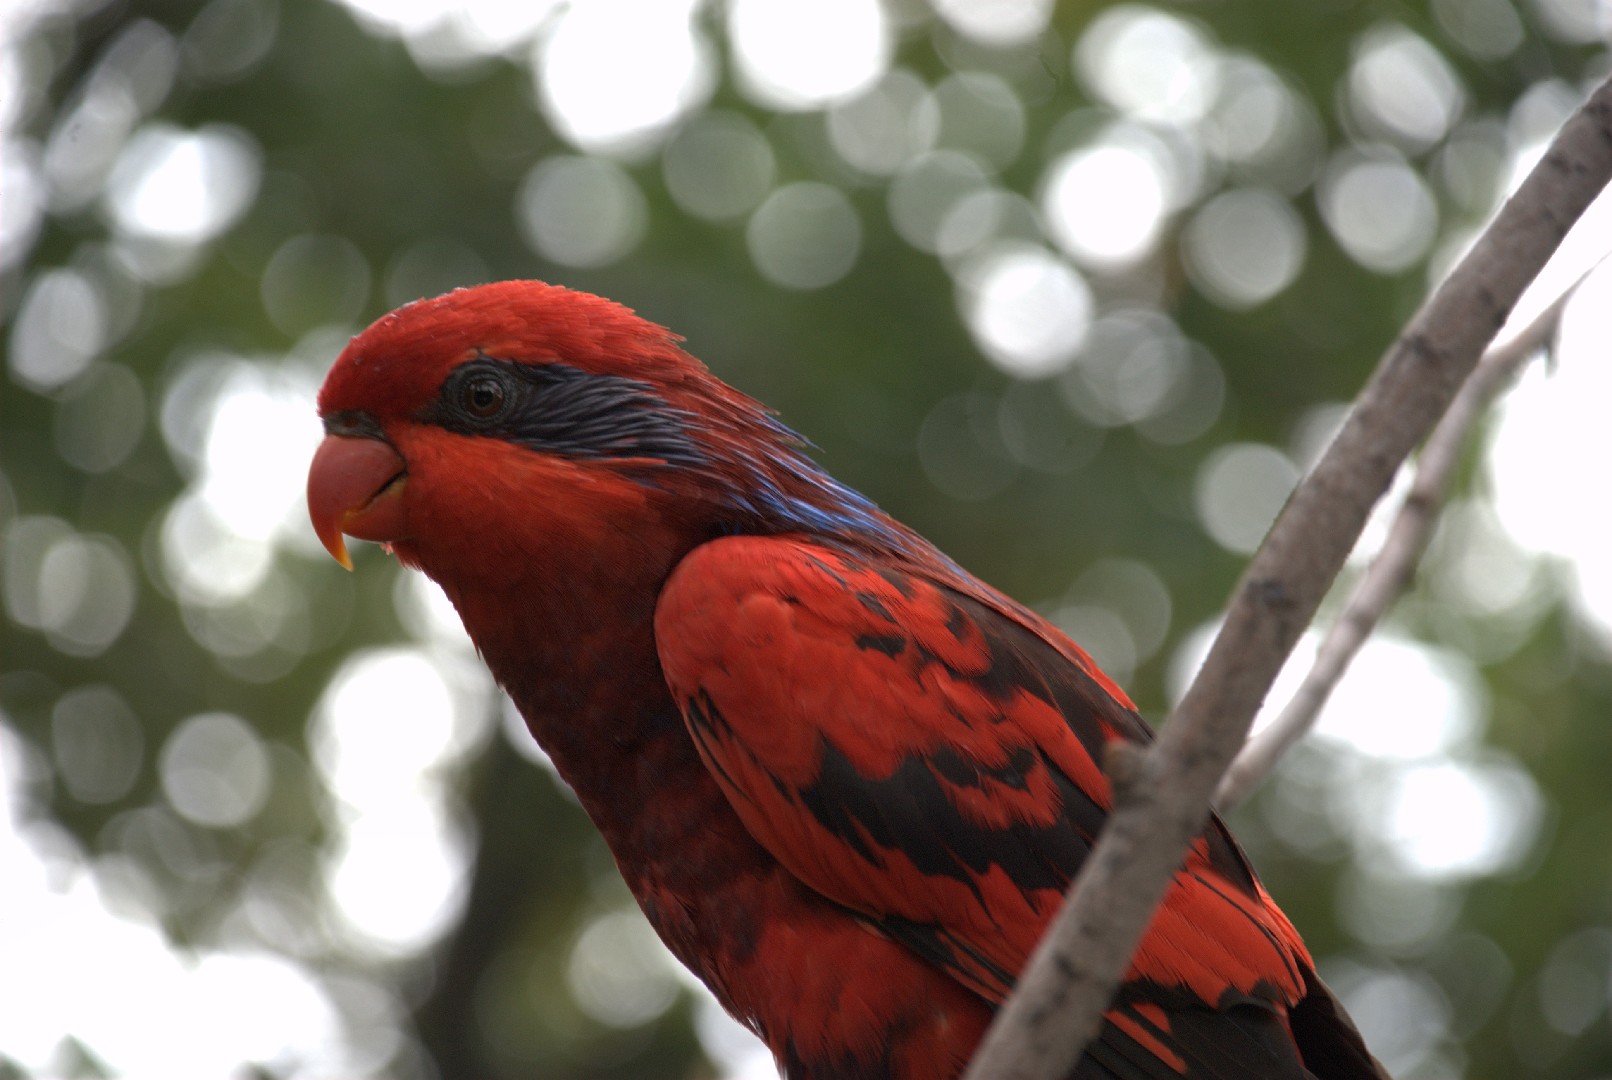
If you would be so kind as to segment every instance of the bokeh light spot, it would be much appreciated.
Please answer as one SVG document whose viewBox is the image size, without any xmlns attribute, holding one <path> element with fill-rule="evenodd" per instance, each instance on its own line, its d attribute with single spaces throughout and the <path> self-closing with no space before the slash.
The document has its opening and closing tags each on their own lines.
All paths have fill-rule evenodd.
<svg viewBox="0 0 1612 1080">
<path fill-rule="evenodd" d="M 691 988 L 696 998 L 694 1025 L 702 1047 L 710 1058 L 722 1069 L 722 1075 L 730 1080 L 776 1080 L 777 1070 L 772 1054 L 754 1033 L 742 1025 L 724 1010 L 701 982 Z"/>
<path fill-rule="evenodd" d="M 1492 118 L 1464 122 L 1454 130 L 1437 152 L 1430 175 L 1436 178 L 1441 189 L 1449 194 L 1461 207 L 1474 213 L 1488 213 L 1500 193 L 1499 187 L 1508 170 L 1506 136 L 1503 124 Z"/>
<path fill-rule="evenodd" d="M 306 371 L 242 363 L 220 387 L 210 411 L 203 453 L 204 467 L 199 494 L 230 530 L 245 538 L 267 540 L 305 532 L 304 496 L 305 470 L 319 439 L 319 426 L 308 405 L 314 398 L 313 378 Z M 278 454 L 264 454 L 264 446 L 277 446 Z"/>
<path fill-rule="evenodd" d="M 1430 8 L 1440 28 L 1463 50 L 1475 59 L 1487 61 L 1500 60 L 1514 52 L 1524 41 L 1523 24 L 1509 0 L 1433 0 Z"/>
<path fill-rule="evenodd" d="M 34 276 L 23 296 L 21 306 L 12 323 L 8 361 L 14 380 L 31 389 L 48 392 L 68 382 L 84 371 L 106 343 L 106 313 L 101 293 L 86 275 L 73 270 L 49 270 Z"/>
<path fill-rule="evenodd" d="M 145 398 L 141 382 L 125 365 L 98 362 L 63 392 L 58 401 L 53 424 L 54 444 L 61 458 L 86 473 L 104 473 L 119 466 L 134 449 L 145 429 Z"/>
<path fill-rule="evenodd" d="M 18 263 L 32 248 L 43 222 L 45 191 L 36 144 L 25 139 L 0 135 L 0 206 L 5 206 L 5 225 L 0 230 L 0 268 L 9 268 Z M 6 96 L 5 90 L 0 88 L 0 101 Z M 0 129 L 5 128 L 4 120 L 0 118 Z"/>
<path fill-rule="evenodd" d="M 1073 151 L 1053 162 L 1045 174 L 1040 202 L 1052 237 L 1073 257 L 1089 267 L 1104 269 L 1126 266 L 1148 255 L 1157 243 L 1172 196 L 1164 159 L 1150 146 L 1151 140 L 1131 131 L 1115 131 L 1113 136 Z"/>
<path fill-rule="evenodd" d="M 418 35 L 440 21 L 443 14 L 441 4 L 434 0 L 341 0 L 358 18 L 360 24 L 373 33 L 392 35 Z"/>
<path fill-rule="evenodd" d="M 16 623 L 43 631 L 54 649 L 71 656 L 88 657 L 102 654 L 122 634 L 134 612 L 137 590 L 132 563 L 120 544 L 109 536 L 79 534 L 59 518 L 23 517 L 12 521 L 3 534 L 3 575 L 5 608 Z"/>
<path fill-rule="evenodd" d="M 1380 833 L 1393 858 L 1408 871 L 1434 878 L 1482 877 L 1515 866 L 1530 849 L 1542 819 L 1543 802 L 1533 777 L 1513 762 L 1498 757 L 1486 762 L 1442 761 L 1414 765 L 1395 776 L 1380 810 Z"/>
<path fill-rule="evenodd" d="M 406 957 L 430 945 L 452 927 L 462 912 L 466 872 L 471 852 L 468 835 L 437 808 L 427 801 L 407 801 L 373 812 L 361 814 L 345 823 L 331 850 L 326 876 L 328 892 L 348 930 L 363 945 L 380 956 Z"/>
<path fill-rule="evenodd" d="M 453 0 L 449 17 L 455 31 L 474 56 L 494 56 L 511 52 L 530 40 L 550 23 L 556 10 L 562 6 L 564 0 L 528 0 L 522 3 L 511 3 L 506 0 Z"/>
<path fill-rule="evenodd" d="M 1234 553 L 1251 554 L 1256 550 L 1299 478 L 1298 469 L 1286 455 L 1271 447 L 1257 444 L 1241 443 L 1219 447 L 1208 457 L 1200 468 L 1195 487 L 1195 499 L 1199 518 L 1208 534 L 1221 546 Z"/>
<path fill-rule="evenodd" d="M 1056 609 L 1051 616 L 1052 621 L 1087 652 L 1102 670 L 1122 686 L 1132 677 L 1139 659 L 1137 646 L 1127 622 L 1116 612 L 1105 606 L 1093 604 L 1067 604 Z"/>
<path fill-rule="evenodd" d="M 1612 274 L 1602 269 L 1586 280 L 1563 315 L 1553 371 L 1536 364 L 1526 369 L 1515 388 L 1502 400 L 1486 466 L 1492 487 L 1494 511 L 1506 534 L 1523 550 L 1558 556 L 1565 564 L 1563 577 L 1574 607 L 1606 642 L 1612 643 L 1612 522 L 1601 499 L 1564 497 L 1558 486 L 1541 480 L 1559 474 L 1564 462 L 1599 462 L 1608 455 L 1605 404 L 1612 399 L 1612 370 L 1602 360 L 1608 332 L 1607 314 L 1612 293 Z"/>
<path fill-rule="evenodd" d="M 1542 22 L 1549 33 L 1561 41 L 1579 43 L 1603 42 L 1606 29 L 1604 8 L 1594 0 L 1535 0 L 1528 6 L 1530 12 Z"/>
<path fill-rule="evenodd" d="M 750 212 L 767 194 L 775 180 L 776 167 L 771 144 L 749 119 L 737 113 L 713 110 L 701 114 L 681 130 L 663 151 L 662 170 L 669 193 L 685 211 L 711 221 L 731 221 Z"/>
<path fill-rule="evenodd" d="M 1033 205 L 1021 195 L 996 188 L 981 188 L 965 195 L 952 204 L 945 212 L 933 239 L 935 253 L 950 265 L 980 252 L 994 241 L 1007 243 L 1015 241 L 1039 248 L 1042 237 L 1039 215 Z"/>
<path fill-rule="evenodd" d="M 311 736 L 314 759 L 332 792 L 345 802 L 360 807 L 390 803 L 400 791 L 410 790 L 424 772 L 436 768 L 465 748 L 468 719 L 461 716 L 458 701 L 438 665 L 416 648 L 366 651 L 352 657 L 337 673 L 316 716 Z"/>
<path fill-rule="evenodd" d="M 268 0 L 210 0 L 195 16 L 181 38 L 180 51 L 186 73 L 191 78 L 204 83 L 228 83 L 242 78 L 265 58 L 276 41 L 279 21 L 277 6 Z"/>
<path fill-rule="evenodd" d="M 188 820 L 207 827 L 224 828 L 240 826 L 255 816 L 266 801 L 271 779 L 268 756 L 257 734 L 237 716 L 219 711 L 194 715 L 179 725 L 164 743 L 160 758 L 160 774 L 164 793 L 175 810 Z"/>
<path fill-rule="evenodd" d="M 669 1009 L 678 996 L 679 984 L 674 968 L 675 962 L 637 908 L 607 913 L 593 920 L 578 938 L 567 965 L 567 981 L 574 998 L 589 1016 L 613 1028 L 632 1028 L 651 1021 Z"/>
<path fill-rule="evenodd" d="M 917 249 L 932 253 L 938 252 L 948 216 L 965 199 L 974 194 L 990 190 L 990 172 L 976 157 L 952 150 L 942 150 L 924 154 L 907 162 L 892 180 L 887 197 L 891 224 L 906 241 Z"/>
<path fill-rule="evenodd" d="M 295 1076 L 368 1075 L 318 979 L 309 969 L 257 949 L 176 948 L 149 912 L 133 902 L 139 873 L 130 857 L 117 853 L 86 862 L 63 831 L 37 820 L 18 795 L 26 789 L 15 736 L 0 725 L 0 880 L 6 881 L 7 918 L 0 921 L 0 950 L 11 972 L 27 971 L 30 978 L 0 980 L 0 1013 L 8 1018 L 4 1055 L 23 1075 L 67 1075 L 64 1033 L 116 1075 L 161 1077 L 188 1080 L 234 1075 L 244 1068 Z M 60 963 L 68 955 L 90 955 L 97 961 L 95 979 L 85 979 L 79 966 Z"/>
<path fill-rule="evenodd" d="M 768 108 L 799 110 L 815 108 L 855 94 L 874 83 L 886 70 L 893 46 L 888 20 L 878 0 L 734 0 L 727 7 L 729 35 L 741 88 L 758 104 Z"/>
<path fill-rule="evenodd" d="M 1202 117 L 1216 94 L 1218 70 L 1216 50 L 1205 32 L 1196 25 L 1173 14 L 1136 4 L 1120 4 L 1103 11 L 1086 29 L 1076 47 L 1074 64 L 1100 99 L 1139 119 L 1164 124 L 1187 124 Z"/>
<path fill-rule="evenodd" d="M 1538 976 L 1537 993 L 1541 1012 L 1549 1025 L 1557 1031 L 1570 1036 L 1582 1035 L 1595 1021 L 1605 1018 L 1612 990 L 1612 927 L 1598 926 L 1577 931 L 1559 942 L 1552 950 Z"/>
<path fill-rule="evenodd" d="M 562 5 L 555 24 L 541 39 L 531 59 L 544 111 L 558 132 L 581 149 L 631 152 L 651 141 L 710 97 L 716 78 L 710 44 L 694 29 L 692 0 L 598 0 L 588 3 Z"/>
<path fill-rule="evenodd" d="M 538 164 L 527 176 L 517 196 L 517 222 L 526 241 L 539 255 L 566 266 L 597 267 L 621 260 L 638 245 L 647 227 L 647 209 L 642 194 L 625 171 L 611 162 L 593 158 L 553 156 Z"/>
<path fill-rule="evenodd" d="M 298 336 L 320 326 L 343 326 L 357 321 L 372 291 L 371 269 L 362 251 L 346 237 L 324 234 L 305 234 L 289 238 L 274 252 L 263 271 L 260 288 L 264 309 L 276 327 L 289 336 Z"/>
<path fill-rule="evenodd" d="M 1200 208 L 1188 225 L 1183 238 L 1186 265 L 1198 287 L 1219 305 L 1233 310 L 1254 307 L 1275 296 L 1295 280 L 1303 266 L 1307 244 L 1304 223 L 1286 200 L 1266 190 L 1245 189 L 1221 193 Z"/>
<path fill-rule="evenodd" d="M 1139 662 L 1149 659 L 1164 642 L 1171 623 L 1172 601 L 1168 588 L 1156 572 L 1146 564 L 1133 559 L 1111 558 L 1097 561 L 1081 573 L 1070 589 L 1070 598 L 1100 605 L 1118 614 L 1125 624 Z"/>
<path fill-rule="evenodd" d="M 490 728 L 484 677 L 471 679 L 459 675 L 459 663 L 438 652 L 412 648 L 366 651 L 351 657 L 332 679 L 313 717 L 309 738 L 314 764 L 335 801 L 336 834 L 327 857 L 326 886 L 347 927 L 367 949 L 385 957 L 411 954 L 435 941 L 459 916 L 472 839 L 440 782 L 442 770 L 479 744 Z"/>
<path fill-rule="evenodd" d="M 234 530 L 203 497 L 194 494 L 181 496 L 171 505 L 160 530 L 165 577 L 183 599 L 210 604 L 242 599 L 260 585 L 272 567 L 273 547 L 261 538 L 243 536 Z"/>
<path fill-rule="evenodd" d="M 51 713 L 51 746 L 57 770 L 69 794 L 79 802 L 95 805 L 113 803 L 127 794 L 137 780 L 144 756 L 144 733 L 137 716 L 113 687 L 97 684 L 72 689 L 59 698 Z"/>
<path fill-rule="evenodd" d="M 1440 600 L 1471 616 L 1508 618 L 1522 614 L 1531 626 L 1549 592 L 1541 587 L 1542 567 L 1540 561 L 1518 546 L 1499 518 L 1491 501 L 1486 499 L 1455 500 L 1445 508 L 1435 543 L 1435 554 L 1427 568 L 1429 583 Z"/>
<path fill-rule="evenodd" d="M 845 195 L 835 186 L 804 180 L 781 188 L 769 196 L 748 222 L 746 237 L 751 256 L 762 275 L 779 286 L 801 290 L 821 288 L 842 279 L 854 265 L 861 246 L 861 220 Z"/>
<path fill-rule="evenodd" d="M 440 586 L 426 575 L 418 573 L 405 573 L 397 576 L 393 592 L 393 605 L 403 626 L 418 640 L 424 643 L 442 645 L 454 650 L 470 653 L 474 647 L 452 602 Z"/>
<path fill-rule="evenodd" d="M 253 590 L 234 602 L 211 603 L 199 596 L 181 596 L 180 614 L 193 638 L 217 658 L 222 666 L 236 676 L 254 682 L 265 682 L 283 676 L 309 648 L 313 631 L 308 598 L 300 583 L 271 564 Z"/>
<path fill-rule="evenodd" d="M 1053 0 L 935 0 L 934 5 L 937 13 L 957 31 L 986 45 L 1001 47 L 1027 41 L 1044 31 L 1054 8 Z"/>
<path fill-rule="evenodd" d="M 1399 25 L 1387 24 L 1368 30 L 1357 43 L 1348 79 L 1349 100 L 1354 116 L 1372 136 L 1393 138 L 1413 152 L 1432 146 L 1449 131 L 1463 110 L 1465 96 L 1461 84 L 1446 60 L 1426 41 Z"/>
<path fill-rule="evenodd" d="M 1314 734 L 1328 743 L 1326 782 L 1336 787 L 1343 810 L 1352 820 L 1380 808 L 1382 800 L 1367 790 L 1358 773 L 1344 768 L 1333 747 L 1345 747 L 1365 761 L 1393 769 L 1468 752 L 1478 733 L 1487 698 L 1485 688 L 1472 664 L 1460 654 L 1395 634 L 1380 633 L 1366 641 L 1322 709 Z M 1268 726 L 1292 697 L 1314 663 L 1320 636 L 1314 629 L 1301 637 L 1276 679 L 1252 727 L 1256 733 Z M 1208 624 L 1191 631 L 1172 655 L 1167 679 L 1171 701 L 1179 700 L 1203 662 L 1218 625 Z M 1301 770 L 1310 760 L 1300 746 L 1294 757 Z M 1394 693 L 1386 702 L 1381 688 L 1392 685 Z"/>
<path fill-rule="evenodd" d="M 1047 250 L 1027 244 L 1002 245 L 972 261 L 958 273 L 960 301 L 971 334 L 985 356 L 1002 370 L 1024 379 L 1044 376 L 1066 369 L 1084 343 L 1093 314 L 1094 301 L 1086 282 L 1076 270 Z"/>
<path fill-rule="evenodd" d="M 55 122 L 44 147 L 42 163 L 51 210 L 78 212 L 106 190 L 108 173 L 123 161 L 129 137 L 140 117 L 139 108 L 123 78 L 92 79 L 80 98 L 63 111 Z M 166 128 L 171 133 L 178 129 Z"/>
<path fill-rule="evenodd" d="M 1459 894 L 1442 881 L 1403 873 L 1385 873 L 1368 862 L 1365 866 L 1357 864 L 1341 878 L 1335 905 L 1341 923 L 1358 940 L 1387 954 L 1414 954 L 1448 931 L 1459 912 Z"/>
<path fill-rule="evenodd" d="M 1477 735 L 1487 699 L 1482 681 L 1468 659 L 1450 650 L 1382 632 L 1368 641 L 1334 690 L 1315 728 L 1315 735 L 1375 759 L 1409 762 L 1445 756 L 1469 746 Z M 1313 633 L 1305 638 L 1285 670 L 1272 699 L 1284 699 L 1298 684 L 1289 681 L 1313 663 L 1317 641 Z M 1387 686 L 1395 687 L 1392 707 L 1383 706 L 1381 689 Z"/>
<path fill-rule="evenodd" d="M 865 92 L 833 106 L 827 113 L 827 128 L 831 144 L 842 159 L 857 169 L 873 175 L 890 175 L 912 158 L 933 148 L 939 129 L 939 115 L 920 78 L 906 69 L 895 69 Z"/>
<path fill-rule="evenodd" d="M 1309 186 L 1320 167 L 1325 136 L 1312 104 L 1266 65 L 1250 57 L 1237 55 L 1222 62 L 1218 97 L 1197 131 L 1209 151 L 1233 166 L 1234 173 L 1250 182 L 1267 186 L 1291 196 Z"/>
<path fill-rule="evenodd" d="M 263 154 L 251 136 L 236 127 L 214 124 L 190 132 L 168 125 L 152 124 L 135 133 L 120 156 L 107 185 L 107 206 L 115 228 L 134 236 L 190 245 L 202 243 L 222 233 L 250 206 L 258 191 Z"/>
<path fill-rule="evenodd" d="M 1364 159 L 1348 153 L 1332 163 L 1322 181 L 1318 197 L 1321 214 L 1330 231 L 1347 254 L 1365 268 L 1392 274 L 1408 268 L 1425 255 L 1435 235 L 1438 214 L 1435 199 L 1418 173 L 1398 158 Z"/>
<path fill-rule="evenodd" d="M 939 145 L 973 154 L 999 168 L 1007 167 L 1018 157 L 1023 145 L 1026 123 L 1023 105 L 1009 83 L 998 76 L 977 72 L 950 75 L 932 91 L 932 100 L 939 117 Z"/>
<path fill-rule="evenodd" d="M 1200 357 L 1167 316 L 1146 308 L 1124 308 L 1104 315 L 1093 326 L 1086 347 L 1069 373 L 1061 381 L 1061 387 L 1071 406 L 1090 423 L 1108 427 L 1134 423 L 1150 437 L 1162 442 L 1183 442 L 1214 421 L 1222 397 L 1217 370 L 1212 362 Z"/>
<path fill-rule="evenodd" d="M 1382 967 L 1366 967 L 1346 961 L 1321 964 L 1321 976 L 1339 997 L 1372 1051 L 1390 1075 L 1412 1075 L 1432 1054 L 1437 1044 L 1448 1033 L 1450 1010 L 1448 999 L 1427 974 Z"/>
</svg>

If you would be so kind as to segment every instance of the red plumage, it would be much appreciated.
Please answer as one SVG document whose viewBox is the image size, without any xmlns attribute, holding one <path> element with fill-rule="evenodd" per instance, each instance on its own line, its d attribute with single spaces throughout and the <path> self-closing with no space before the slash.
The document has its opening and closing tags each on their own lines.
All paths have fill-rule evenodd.
<svg viewBox="0 0 1612 1080">
<path fill-rule="evenodd" d="M 342 534 L 380 540 L 443 585 L 489 665 L 609 842 L 626 881 L 668 947 L 770 1045 L 787 1077 L 942 1078 L 959 1074 L 1095 838 L 1110 802 L 1098 759 L 1107 740 L 1146 741 L 1148 731 L 1123 693 L 1062 632 L 969 574 L 801 455 L 797 439 L 755 402 L 715 379 L 666 332 L 607 301 L 529 281 L 468 289 L 400 309 L 357 337 L 336 363 L 319 398 L 328 433 L 309 474 L 309 510 L 324 542 L 345 561 Z M 1362 1078 L 1382 1075 L 1311 965 L 1303 945 L 1216 818 L 1195 844 L 1144 939 L 1098 1039 L 1073 1075 L 1083 1078 Z"/>
</svg>

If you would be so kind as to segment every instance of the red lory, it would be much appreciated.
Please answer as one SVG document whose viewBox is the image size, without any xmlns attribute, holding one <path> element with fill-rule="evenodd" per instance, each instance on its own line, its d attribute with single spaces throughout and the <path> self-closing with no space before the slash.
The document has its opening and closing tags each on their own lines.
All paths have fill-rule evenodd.
<svg viewBox="0 0 1612 1080">
<path fill-rule="evenodd" d="M 668 332 L 609 300 L 536 282 L 500 282 L 401 307 L 358 335 L 335 362 L 317 400 L 326 435 L 311 464 L 307 497 L 315 530 L 332 555 L 349 566 L 343 535 L 378 541 L 443 587 L 479 651 L 606 840 L 627 884 L 668 949 L 769 1046 L 789 1080 L 942 1080 L 959 1075 L 1103 827 L 1112 796 L 1099 764 L 1107 742 L 1151 737 L 1126 695 L 1057 627 L 978 579 L 805 456 L 802 441 L 762 405 L 716 378 Z M 1224 825 L 1213 818 L 1189 852 L 1074 1078 L 1354 1080 L 1384 1076 Z"/>
</svg>

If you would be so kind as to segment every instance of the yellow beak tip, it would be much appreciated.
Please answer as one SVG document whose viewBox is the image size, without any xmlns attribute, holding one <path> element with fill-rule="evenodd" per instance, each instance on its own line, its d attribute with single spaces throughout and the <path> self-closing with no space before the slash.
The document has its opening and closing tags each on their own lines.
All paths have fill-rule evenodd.
<svg viewBox="0 0 1612 1080">
<path fill-rule="evenodd" d="M 346 538 L 339 530 L 329 535 L 320 530 L 319 537 L 322 545 L 333 559 L 346 570 L 350 572 L 354 569 L 353 561 L 345 542 Z"/>
<path fill-rule="evenodd" d="M 352 572 L 354 568 L 354 563 L 345 543 L 345 537 L 338 537 L 333 554 L 337 562 L 348 572 Z"/>
</svg>

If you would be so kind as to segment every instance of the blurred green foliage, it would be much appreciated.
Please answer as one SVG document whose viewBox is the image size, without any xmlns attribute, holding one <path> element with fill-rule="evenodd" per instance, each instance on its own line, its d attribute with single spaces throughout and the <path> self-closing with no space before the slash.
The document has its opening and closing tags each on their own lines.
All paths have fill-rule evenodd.
<svg viewBox="0 0 1612 1080">
<path fill-rule="evenodd" d="M 1012 199 L 984 230 L 1053 254 L 1048 165 L 1122 121 L 1159 139 L 1201 174 L 1175 187 L 1158 235 L 1129 260 L 1073 259 L 1093 312 L 1166 320 L 1139 340 L 1172 342 L 1178 409 L 1209 402 L 1195 431 L 1103 415 L 1088 357 L 1114 322 L 1028 379 L 987 361 L 971 307 L 971 249 L 924 251 L 892 218 L 902 180 L 844 161 L 824 107 L 769 108 L 739 81 L 721 4 L 694 9 L 715 87 L 664 131 L 596 157 L 613 163 L 584 194 L 627 180 L 627 202 L 598 201 L 599 221 L 544 208 L 534 169 L 579 153 L 537 101 L 525 43 L 483 56 L 423 21 L 410 30 L 324 0 L 117 0 L 37 6 L 11 17 L 0 299 L 11 379 L 0 393 L 0 529 L 7 619 L 0 621 L 0 707 L 20 834 L 65 874 L 93 872 L 109 906 L 157 922 L 177 950 L 248 947 L 284 955 L 327 987 L 361 1070 L 403 1076 L 690 1077 L 716 1074 L 691 989 L 614 1022 L 578 1000 L 576 943 L 627 899 L 599 842 L 563 789 L 500 734 L 500 707 L 484 686 L 467 694 L 471 749 L 441 767 L 446 812 L 472 847 L 458 914 L 435 940 L 379 948 L 334 911 L 328 869 L 348 823 L 319 764 L 317 705 L 358 649 L 409 640 L 452 651 L 410 619 L 391 563 L 366 550 L 350 578 L 287 525 L 272 521 L 243 547 L 211 525 L 190 538 L 178 500 L 201 485 L 220 380 L 240 376 L 306 403 L 302 428 L 258 434 L 257 455 L 298 475 L 313 426 L 311 388 L 346 336 L 399 302 L 479 280 L 534 276 L 611 296 L 677 331 L 719 375 L 771 404 L 819 447 L 822 462 L 989 581 L 1082 627 L 1129 620 L 1131 655 L 1108 656 L 1149 717 L 1166 713 L 1169 663 L 1186 635 L 1215 616 L 1244 559 L 1205 530 L 1194 492 L 1216 447 L 1262 442 L 1298 458 L 1322 408 L 1349 398 L 1427 288 L 1430 262 L 1482 221 L 1515 161 L 1607 61 L 1575 4 L 1314 2 L 1157 8 L 1209 44 L 1220 65 L 1250 59 L 1280 79 L 1303 110 L 1296 163 L 1237 162 L 1195 143 L 1213 125 L 1132 115 L 1077 58 L 1097 20 L 1155 9 L 1062 3 L 1030 38 L 993 46 L 911 0 L 891 4 L 892 65 L 923 90 L 959 72 L 989 75 L 1015 99 L 995 112 L 942 114 L 937 141 L 975 162 L 984 188 Z M 1397 630 L 1469 658 L 1479 675 L 1481 746 L 1532 779 L 1541 825 L 1497 872 L 1440 876 L 1395 866 L 1352 834 L 1334 800 L 1340 783 L 1380 792 L 1381 769 L 1333 742 L 1308 745 L 1235 822 L 1272 890 L 1404 1076 L 1580 1077 L 1612 1073 L 1607 984 L 1612 977 L 1612 664 L 1560 591 L 1539 582 L 1524 631 L 1452 612 L 1424 585 L 1396 611 Z M 856 230 L 849 270 L 809 289 L 774 284 L 748 207 L 712 221 L 673 196 L 668 140 L 714 112 L 763 138 L 773 163 L 761 190 L 809 180 L 839 191 Z M 1187 238 L 1217 193 L 1251 188 L 1274 194 L 1302 229 L 1301 264 L 1273 296 L 1231 303 Z M 142 226 L 129 145 L 148 133 L 212 133 L 237 167 L 191 197 L 241 203 L 214 234 Z M 1351 156 L 1402 166 L 1429 197 L 1426 238 L 1404 256 L 1362 260 L 1322 211 L 1322 189 Z M 1417 77 L 1454 80 L 1454 113 L 1421 134 L 1422 114 L 1374 119 L 1361 60 L 1385 29 L 1421 45 L 1377 99 L 1419 101 Z M 90 1076 L 104 1051 L 64 1027 L 54 1071 Z M 1167 590 L 1153 643 L 1126 614 L 1140 587 Z M 175 566 L 193 558 L 220 581 L 249 563 L 247 588 L 207 593 Z M 23 1052 L 0 1023 L 0 1071 L 40 1067 Z M 256 472 L 207 480 L 250 502 Z M 621 232 L 620 251 L 579 258 L 577 245 Z M 260 1075 L 314 1075 L 304 1063 L 259 1060 Z M 95 956 L 57 958 L 95 979 Z M 1384 710 L 1410 688 L 1377 686 Z M 1109 205 L 1062 209 L 1101 220 Z"/>
</svg>

